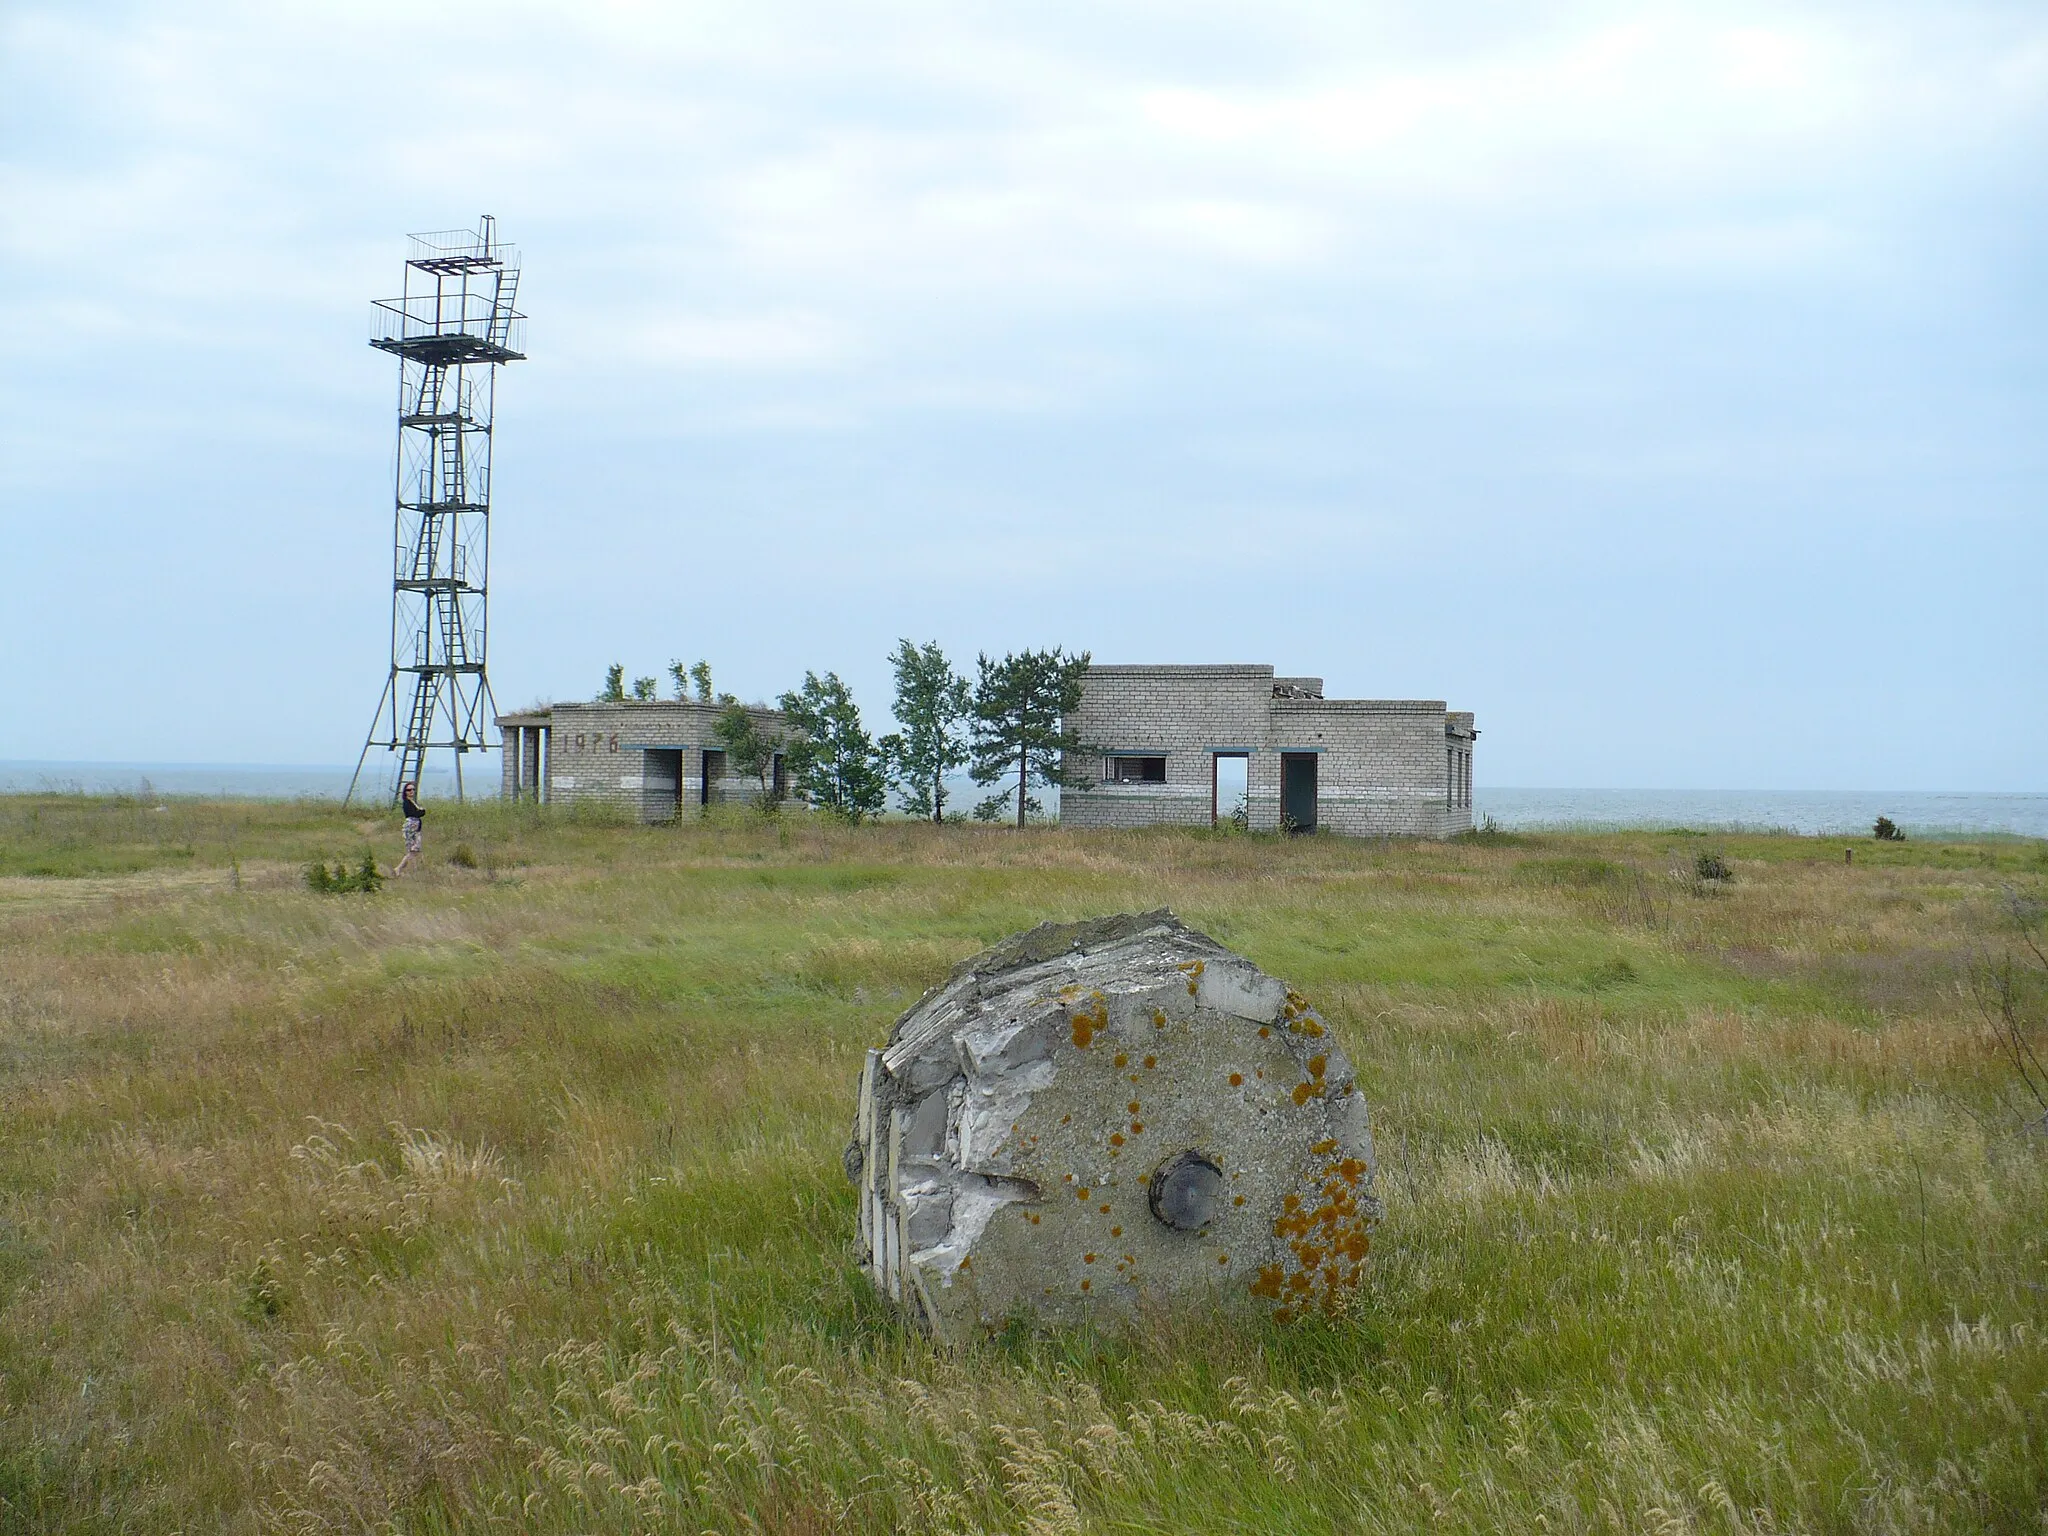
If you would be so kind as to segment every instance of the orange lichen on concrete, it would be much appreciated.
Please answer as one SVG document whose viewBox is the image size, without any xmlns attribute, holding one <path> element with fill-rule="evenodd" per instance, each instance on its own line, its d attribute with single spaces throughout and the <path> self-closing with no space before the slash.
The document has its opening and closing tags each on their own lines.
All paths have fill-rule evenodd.
<svg viewBox="0 0 2048 1536">
<path fill-rule="evenodd" d="M 1284 1298 L 1302 1308 L 1314 1304 L 1330 1315 L 1342 1310 L 1346 1297 L 1357 1287 L 1370 1244 L 1371 1209 L 1358 1195 L 1367 1170 L 1362 1159 L 1347 1157 L 1327 1164 L 1312 1177 L 1319 1203 L 1311 1207 L 1293 1193 L 1283 1198 L 1283 1213 L 1273 1224 L 1274 1235 L 1287 1243 L 1295 1268 L 1289 1275 L 1284 1264 L 1263 1267 L 1251 1287 L 1251 1294 L 1276 1301 Z"/>
<path fill-rule="evenodd" d="M 1095 1035 L 1108 1029 L 1106 1000 L 1099 999 L 1094 1011 L 1083 1010 L 1077 1011 L 1072 1015 L 1070 1027 L 1072 1042 L 1077 1049 L 1088 1049 Z"/>
<path fill-rule="evenodd" d="M 1281 1011 L 1281 1018 L 1290 1030 L 1314 1037 L 1319 1037 L 1325 1033 L 1325 1029 L 1307 999 L 1297 992 L 1290 990 Z"/>
<path fill-rule="evenodd" d="M 1305 1105 L 1310 1098 L 1322 1096 L 1328 1086 L 1323 1082 L 1327 1069 L 1327 1057 L 1319 1054 L 1310 1058 L 1306 1063 L 1311 1079 L 1296 1085 L 1291 1094 L 1297 1107 Z"/>
<path fill-rule="evenodd" d="M 1241 1072 L 1232 1072 L 1229 1076 L 1228 1080 L 1231 1086 L 1235 1087 L 1242 1086 L 1244 1082 L 1244 1078 Z"/>
</svg>

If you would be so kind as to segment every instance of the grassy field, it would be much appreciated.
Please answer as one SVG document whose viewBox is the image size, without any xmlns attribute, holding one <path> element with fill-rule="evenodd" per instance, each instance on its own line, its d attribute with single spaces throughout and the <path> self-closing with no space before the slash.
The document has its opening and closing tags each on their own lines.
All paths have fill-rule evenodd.
<svg viewBox="0 0 2048 1536">
<path fill-rule="evenodd" d="M 2048 892 L 2048 845 L 2021 841 L 1882 845 L 1790 837 L 1550 836 L 1429 846 L 1206 835 L 821 826 L 799 816 L 633 829 L 497 806 L 437 809 L 425 868 L 374 895 L 308 892 L 306 860 L 397 853 L 396 824 L 316 806 L 0 798 L 0 1531 L 1031 1531 L 2048 1531 L 2048 1136 L 1970 986 L 1974 959 L 2001 951 L 2001 900 Z M 955 1357 L 901 1334 L 849 1264 L 852 1201 L 839 1169 L 859 1053 L 950 963 L 1029 923 L 1164 904 L 1310 994 L 1338 1029 L 1376 1114 L 1387 1213 L 1365 1291 L 1343 1319 L 1262 1329 L 1180 1318 L 1141 1338 L 1012 1334 Z M 1729 882 L 1696 879 L 1700 852 L 1727 860 Z"/>
</svg>

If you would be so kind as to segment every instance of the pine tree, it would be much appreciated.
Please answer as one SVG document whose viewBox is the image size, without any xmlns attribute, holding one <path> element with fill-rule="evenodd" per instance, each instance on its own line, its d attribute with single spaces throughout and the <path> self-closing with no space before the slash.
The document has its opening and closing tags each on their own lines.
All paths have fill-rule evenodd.
<svg viewBox="0 0 2048 1536">
<path fill-rule="evenodd" d="M 1016 824 L 1021 828 L 1040 803 L 1028 793 L 1032 784 L 1085 791 L 1094 781 L 1080 765 L 1090 751 L 1075 733 L 1064 729 L 1064 717 L 1078 708 L 1090 659 L 1088 651 L 1069 658 L 1057 647 L 1047 651 L 1023 651 L 994 662 L 985 654 L 978 657 L 979 677 L 973 700 L 971 777 L 984 788 L 1014 774 Z M 1007 790 L 984 799 L 975 810 L 977 819 L 994 820 L 1002 816 L 1011 792 Z"/>
<path fill-rule="evenodd" d="M 936 823 L 944 821 L 944 774 L 970 761 L 963 726 L 972 709 L 972 692 L 968 681 L 956 673 L 935 641 L 920 647 L 903 638 L 892 658 L 896 681 L 894 713 L 903 730 L 884 737 L 879 744 L 892 782 L 908 812 Z"/>
<path fill-rule="evenodd" d="M 828 671 L 822 679 L 807 670 L 802 689 L 783 693 L 777 704 L 800 734 L 788 750 L 787 761 L 795 782 L 812 804 L 857 823 L 880 812 L 886 803 L 887 789 L 881 754 L 862 723 L 858 707 L 837 674 Z"/>
</svg>

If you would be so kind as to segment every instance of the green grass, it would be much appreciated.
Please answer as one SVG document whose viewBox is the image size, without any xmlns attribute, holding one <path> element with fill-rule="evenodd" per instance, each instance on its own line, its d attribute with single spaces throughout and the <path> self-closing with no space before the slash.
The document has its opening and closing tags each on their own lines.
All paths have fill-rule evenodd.
<svg viewBox="0 0 2048 1536">
<path fill-rule="evenodd" d="M 499 806 L 436 807 L 425 867 L 373 895 L 308 892 L 306 861 L 398 852 L 396 821 L 335 806 L 0 797 L 0 1531 L 521 1531 L 2041 1531 L 2048 1526 L 2048 1143 L 1967 985 L 2007 892 L 2048 888 L 2048 846 L 2015 840 L 1887 845 L 1778 836 L 1527 833 L 1444 845 L 883 825 L 858 830 L 745 817 L 650 830 Z M 838 1169 L 859 1055 L 952 962 L 1031 922 L 1164 904 L 1313 996 L 1344 1040 L 1374 1107 L 1387 1212 L 1367 1286 L 1346 1317 L 1286 1328 L 1169 1317 L 1138 1338 L 1013 1331 L 957 1357 L 903 1334 L 850 1266 L 851 1196 Z M 1727 885 L 1693 878 L 1702 847 L 1731 863 Z"/>
</svg>

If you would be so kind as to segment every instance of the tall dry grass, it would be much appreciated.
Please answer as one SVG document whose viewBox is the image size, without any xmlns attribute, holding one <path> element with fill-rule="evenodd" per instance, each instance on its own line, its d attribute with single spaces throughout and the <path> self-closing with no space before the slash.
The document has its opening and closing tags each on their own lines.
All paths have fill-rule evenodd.
<svg viewBox="0 0 2048 1536">
<path fill-rule="evenodd" d="M 320 807 L 142 806 L 51 797 L 0 803 L 0 867 L 60 869 L 0 882 L 0 1528 L 24 1531 L 386 1531 L 2041 1530 L 2048 1491 L 2048 1157 L 1966 981 L 2004 890 L 2048 879 L 2038 844 L 1862 846 L 1851 868 L 1834 842 L 1720 839 L 1733 882 L 1695 879 L 1696 838 L 1612 835 L 1443 846 L 733 821 L 645 830 L 499 807 L 445 808 L 425 870 L 373 897 L 310 894 L 298 865 L 396 839 L 393 825 Z M 837 1169 L 858 1053 L 955 958 L 1032 921 L 1165 903 L 1318 998 L 1358 1063 L 1376 1112 L 1387 1212 L 1367 1288 L 1344 1319 L 1283 1329 L 1164 1318 L 1139 1338 L 1012 1332 L 956 1357 L 901 1334 L 848 1265 L 851 1204 Z"/>
</svg>

